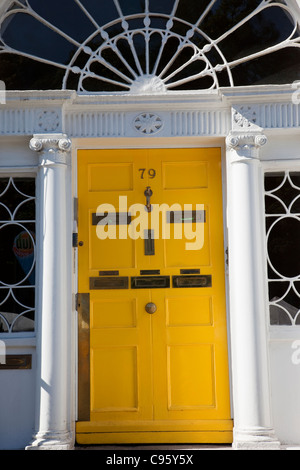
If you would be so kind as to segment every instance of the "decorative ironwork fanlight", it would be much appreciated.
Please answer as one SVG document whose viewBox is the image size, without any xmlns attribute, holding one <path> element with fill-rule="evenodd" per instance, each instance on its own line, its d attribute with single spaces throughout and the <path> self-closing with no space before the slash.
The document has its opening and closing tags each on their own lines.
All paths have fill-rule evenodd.
<svg viewBox="0 0 300 470">
<path fill-rule="evenodd" d="M 52 88 L 75 89 L 80 93 L 100 92 L 143 93 L 163 93 L 168 91 L 207 90 L 224 86 L 245 85 L 269 81 L 277 83 L 283 80 L 291 82 L 299 77 L 300 41 L 297 20 L 291 10 L 284 1 L 262 0 L 129 0 L 63 0 L 14 0 L 1 19 L 0 56 L 0 78 L 6 82 L 8 89 L 14 88 L 43 89 Z M 285 71 L 285 79 L 280 76 L 281 70 Z"/>
</svg>

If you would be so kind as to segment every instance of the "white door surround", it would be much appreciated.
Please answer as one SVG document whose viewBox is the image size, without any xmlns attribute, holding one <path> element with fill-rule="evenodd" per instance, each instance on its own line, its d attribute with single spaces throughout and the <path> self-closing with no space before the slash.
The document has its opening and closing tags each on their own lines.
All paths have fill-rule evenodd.
<svg viewBox="0 0 300 470">
<path fill-rule="evenodd" d="M 76 232 L 76 219 L 73 209 L 73 199 L 76 195 L 76 153 L 78 148 L 187 147 L 221 146 L 224 154 L 224 209 L 228 234 L 228 324 L 230 328 L 230 366 L 232 378 L 232 405 L 234 424 L 234 448 L 280 448 L 281 444 L 274 429 L 270 372 L 270 336 L 265 253 L 263 173 L 267 161 L 268 168 L 278 168 L 278 162 L 286 159 L 287 166 L 296 161 L 300 108 L 295 99 L 295 89 L 291 86 L 262 86 L 224 89 L 208 93 L 140 96 L 82 96 L 69 91 L 46 92 L 7 92 L 6 104 L 0 106 L 0 139 L 25 139 L 36 157 L 39 204 L 37 237 L 40 241 L 38 255 L 39 274 L 43 281 L 38 284 L 37 327 L 36 343 L 38 362 L 37 372 L 36 429 L 30 449 L 72 449 L 74 444 L 74 423 L 76 419 L 76 301 L 76 247 L 72 249 L 72 232 Z M 8 161 L 2 161 L 0 171 L 13 169 Z M 289 139 L 289 153 L 281 153 L 287 139 Z"/>
<path fill-rule="evenodd" d="M 19 406 L 23 406 L 20 418 L 10 420 L 13 411 L 5 409 L 0 418 L 0 446 L 23 444 L 28 449 L 73 449 L 75 442 L 75 424 L 77 417 L 77 245 L 77 149 L 91 149 L 221 147 L 223 159 L 223 201 L 225 241 L 229 364 L 230 368 L 232 417 L 234 422 L 233 449 L 276 449 L 300 445 L 299 417 L 300 413 L 300 348 L 298 319 L 289 325 L 271 325 L 268 276 L 264 181 L 266 173 L 295 172 L 300 178 L 300 82 L 284 85 L 234 86 L 240 83 L 263 83 L 297 76 L 298 70 L 292 63 L 299 52 L 300 0 L 261 0 L 252 11 L 247 1 L 236 12 L 236 23 L 226 23 L 227 10 L 219 11 L 221 2 L 209 1 L 203 11 L 195 1 L 189 11 L 182 0 L 170 2 L 136 2 L 132 12 L 130 2 L 111 1 L 102 22 L 97 19 L 98 12 L 81 0 L 61 4 L 55 0 L 51 21 L 42 3 L 26 0 L 2 0 L 0 7 L 0 52 L 3 80 L 10 80 L 6 88 L 24 87 L 23 78 L 30 74 L 31 87 L 62 88 L 58 90 L 21 91 L 5 91 L 5 82 L 0 80 L 0 177 L 26 175 L 36 179 L 36 303 L 35 332 L 1 333 L 0 339 L 10 353 L 31 353 L 33 358 L 31 371 L 2 371 L 0 398 L 4 402 L 25 384 Z M 166 54 L 169 39 L 173 44 L 172 57 Z M 16 24 L 31 34 L 18 34 Z M 20 75 L 16 65 L 21 63 L 26 73 Z M 34 432 L 28 419 L 35 413 Z M 6 380 L 6 372 L 11 373 L 11 381 Z M 68 22 L 72 10 L 72 28 Z M 62 16 L 63 7 L 70 10 Z"/>
</svg>

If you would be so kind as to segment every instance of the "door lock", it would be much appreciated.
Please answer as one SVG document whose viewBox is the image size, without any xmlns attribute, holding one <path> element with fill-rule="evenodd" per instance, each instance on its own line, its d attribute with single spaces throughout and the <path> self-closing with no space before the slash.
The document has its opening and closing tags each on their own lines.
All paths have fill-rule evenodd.
<svg viewBox="0 0 300 470">
<path fill-rule="evenodd" d="M 144 194 L 146 197 L 146 207 L 148 212 L 151 212 L 151 206 L 150 201 L 151 197 L 153 194 L 153 192 L 149 186 L 148 186 L 145 191 Z"/>
<path fill-rule="evenodd" d="M 150 302 L 151 303 L 148 303 L 145 307 L 146 312 L 150 314 L 152 314 L 156 312 L 157 308 L 157 307 L 154 303 Z"/>
</svg>

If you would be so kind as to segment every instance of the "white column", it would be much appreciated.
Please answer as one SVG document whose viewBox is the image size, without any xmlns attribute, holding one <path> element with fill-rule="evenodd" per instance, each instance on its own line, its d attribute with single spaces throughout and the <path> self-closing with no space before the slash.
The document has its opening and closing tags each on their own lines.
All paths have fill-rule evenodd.
<svg viewBox="0 0 300 470">
<path fill-rule="evenodd" d="M 73 444 L 69 408 L 71 400 L 69 395 L 70 369 L 70 341 L 69 336 L 71 328 L 69 314 L 68 250 L 70 246 L 67 224 L 68 216 L 67 193 L 67 173 L 70 154 L 71 141 L 63 134 L 56 135 L 36 135 L 30 142 L 30 148 L 39 153 L 39 172 L 37 184 L 37 197 L 39 212 L 38 249 L 38 288 L 37 297 L 38 301 L 37 336 L 37 363 L 36 432 L 31 443 L 26 449 L 41 449 L 60 450 L 73 448 Z"/>
<path fill-rule="evenodd" d="M 240 135 L 232 133 L 227 138 L 228 204 L 229 273 L 230 295 L 230 314 L 232 357 L 234 428 L 234 438 L 233 447 L 237 449 L 270 449 L 280 447 L 272 427 L 270 400 L 267 322 L 268 318 L 266 284 L 266 258 L 264 248 L 265 234 L 263 192 L 263 175 L 259 158 L 259 149 L 267 140 L 264 135 L 251 133 Z"/>
</svg>

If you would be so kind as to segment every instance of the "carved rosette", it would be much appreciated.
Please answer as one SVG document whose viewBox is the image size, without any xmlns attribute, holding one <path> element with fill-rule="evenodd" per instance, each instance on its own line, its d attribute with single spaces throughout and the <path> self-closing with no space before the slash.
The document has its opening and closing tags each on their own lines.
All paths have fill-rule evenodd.
<svg viewBox="0 0 300 470">
<path fill-rule="evenodd" d="M 36 152 L 40 153 L 40 165 L 42 166 L 60 164 L 67 164 L 67 158 L 69 153 L 71 149 L 72 141 L 65 135 L 45 136 L 41 136 L 35 135 L 30 141 L 29 145 L 30 149 Z"/>
<path fill-rule="evenodd" d="M 239 130 L 243 129 L 248 132 L 249 131 L 258 131 L 260 128 L 258 124 L 258 118 L 259 112 L 255 106 L 240 106 L 232 109 L 232 126 L 233 130 Z"/>
<path fill-rule="evenodd" d="M 136 117 L 133 124 L 136 131 L 142 134 L 147 135 L 153 135 L 157 133 L 162 129 L 163 125 L 163 121 L 161 117 L 154 113 L 149 113 L 145 112 L 147 113 L 142 113 L 137 116 Z"/>
<path fill-rule="evenodd" d="M 58 132 L 61 125 L 60 117 L 58 112 L 53 110 L 44 110 L 39 113 L 37 117 L 37 121 L 38 127 L 40 131 L 45 133 L 50 132 L 48 133 Z"/>
</svg>

